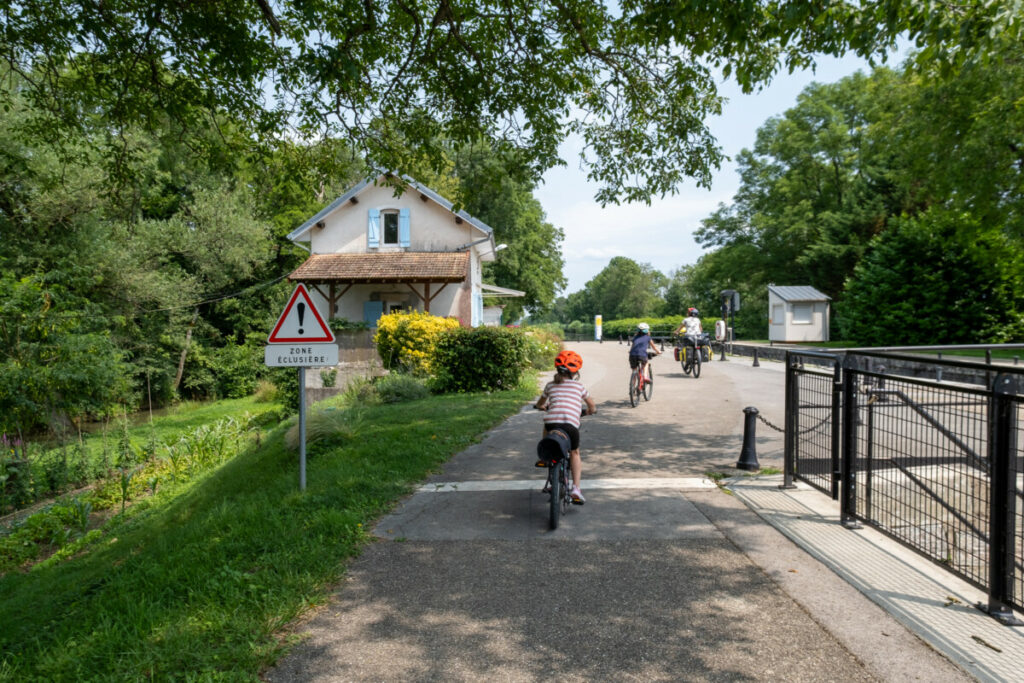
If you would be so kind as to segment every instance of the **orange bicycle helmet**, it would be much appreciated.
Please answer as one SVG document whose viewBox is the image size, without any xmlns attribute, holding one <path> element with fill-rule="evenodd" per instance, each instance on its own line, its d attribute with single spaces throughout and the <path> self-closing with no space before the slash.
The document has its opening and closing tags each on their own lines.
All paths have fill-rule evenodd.
<svg viewBox="0 0 1024 683">
<path fill-rule="evenodd" d="M 579 372 L 582 367 L 583 362 L 581 356 L 576 352 L 568 350 L 562 350 L 556 357 L 554 363 L 556 370 L 566 371 L 572 374 Z"/>
</svg>

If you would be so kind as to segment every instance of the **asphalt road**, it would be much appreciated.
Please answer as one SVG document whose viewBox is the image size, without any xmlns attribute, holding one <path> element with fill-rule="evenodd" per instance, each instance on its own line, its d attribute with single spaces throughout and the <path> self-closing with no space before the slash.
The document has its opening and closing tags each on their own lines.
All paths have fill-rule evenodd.
<svg viewBox="0 0 1024 683">
<path fill-rule="evenodd" d="M 547 496 L 540 493 L 544 472 L 532 466 L 542 415 L 527 406 L 450 462 L 376 526 L 378 538 L 350 568 L 332 603 L 299 627 L 304 641 L 264 677 L 269 681 L 471 681 L 486 680 L 745 681 L 964 680 L 958 670 L 703 476 L 709 470 L 734 474 L 743 438 L 744 406 L 755 406 L 769 422 L 782 425 L 784 372 L 778 363 L 752 369 L 749 357 L 707 363 L 699 380 L 684 375 L 669 350 L 654 361 L 655 388 L 652 400 L 631 409 L 627 396 L 629 368 L 624 344 L 572 344 L 584 359 L 582 378 L 598 404 L 599 414 L 585 419 L 581 431 L 585 506 L 572 506 L 555 532 L 547 529 Z M 782 467 L 782 434 L 758 423 L 757 452 L 761 467 Z"/>
</svg>

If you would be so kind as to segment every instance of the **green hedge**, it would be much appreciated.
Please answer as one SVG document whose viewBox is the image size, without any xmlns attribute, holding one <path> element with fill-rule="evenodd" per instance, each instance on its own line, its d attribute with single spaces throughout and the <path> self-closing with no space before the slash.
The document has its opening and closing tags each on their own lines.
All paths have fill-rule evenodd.
<svg viewBox="0 0 1024 683">
<path fill-rule="evenodd" d="M 602 336 L 606 339 L 614 339 L 621 335 L 624 339 L 631 336 L 637 331 L 637 325 L 641 322 L 647 322 L 650 326 L 654 336 L 669 336 L 681 323 L 683 316 L 676 315 L 659 318 L 633 318 L 605 321 L 602 327 Z M 720 318 L 714 317 L 701 317 L 702 329 L 713 336 L 715 323 Z"/>
<path fill-rule="evenodd" d="M 517 329 L 486 327 L 471 328 L 458 328 L 447 331 L 438 338 L 433 354 L 432 365 L 434 374 L 432 386 L 435 391 L 449 393 L 512 389 L 518 386 L 529 363 L 528 352 L 528 343 L 523 332 Z"/>
</svg>

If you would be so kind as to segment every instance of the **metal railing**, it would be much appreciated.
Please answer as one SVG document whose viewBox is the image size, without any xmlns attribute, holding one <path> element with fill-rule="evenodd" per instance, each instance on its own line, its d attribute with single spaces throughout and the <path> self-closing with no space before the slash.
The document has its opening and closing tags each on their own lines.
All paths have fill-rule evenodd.
<svg viewBox="0 0 1024 683">
<path fill-rule="evenodd" d="M 1024 433 L 1024 369 L 978 363 L 924 359 L 866 351 L 839 354 L 793 351 L 787 353 L 785 487 L 797 478 L 841 501 L 841 521 L 851 528 L 863 523 L 878 529 L 988 593 L 989 601 L 982 608 L 1006 623 L 1014 623 L 1011 606 L 1024 609 Z M 942 378 L 956 375 L 958 382 Z"/>
</svg>

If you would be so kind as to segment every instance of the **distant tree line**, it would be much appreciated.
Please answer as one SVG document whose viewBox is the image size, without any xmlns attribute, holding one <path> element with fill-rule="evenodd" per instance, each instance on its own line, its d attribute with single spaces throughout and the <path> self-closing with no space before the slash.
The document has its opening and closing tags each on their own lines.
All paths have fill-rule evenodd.
<svg viewBox="0 0 1024 683">
<path fill-rule="evenodd" d="M 595 312 L 611 318 L 681 314 L 692 304 L 705 314 L 719 311 L 721 290 L 738 289 L 743 303 L 736 320 L 738 336 L 767 338 L 767 284 L 815 286 L 833 299 L 833 336 L 864 344 L 931 344 L 1001 342 L 1024 339 L 1024 113 L 1019 94 L 1024 91 L 1024 46 L 1007 41 L 998 58 L 941 73 L 910 64 L 899 70 L 880 68 L 830 84 L 813 84 L 800 95 L 795 106 L 760 127 L 755 145 L 738 156 L 741 185 L 731 204 L 722 206 L 702 222 L 696 240 L 709 251 L 696 262 L 665 275 L 619 256 L 581 290 L 557 301 L 552 311 L 564 320 L 590 320 Z"/>
</svg>

